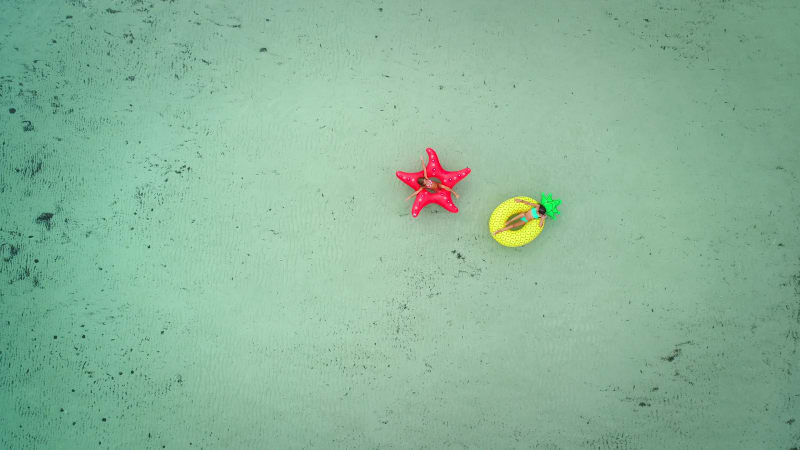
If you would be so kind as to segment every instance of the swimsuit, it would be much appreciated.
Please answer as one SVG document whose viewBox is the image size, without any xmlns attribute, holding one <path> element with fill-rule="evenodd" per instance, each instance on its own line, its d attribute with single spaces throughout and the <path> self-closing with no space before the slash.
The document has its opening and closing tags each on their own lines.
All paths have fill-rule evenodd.
<svg viewBox="0 0 800 450">
<path fill-rule="evenodd" d="M 535 219 L 539 218 L 538 213 L 538 211 L 532 209 L 531 211 L 530 211 L 534 219 Z M 527 223 L 529 220 L 526 215 L 523 215 L 520 219 L 522 222 Z"/>
</svg>

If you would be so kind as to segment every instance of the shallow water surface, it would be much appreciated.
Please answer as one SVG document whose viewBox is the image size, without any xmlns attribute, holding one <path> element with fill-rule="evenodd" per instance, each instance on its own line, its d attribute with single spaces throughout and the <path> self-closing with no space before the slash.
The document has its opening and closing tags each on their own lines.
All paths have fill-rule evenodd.
<svg viewBox="0 0 800 450">
<path fill-rule="evenodd" d="M 800 232 L 800 204 L 798 5 L 794 1 L 484 2 L 470 0 L 425 2 L 114 1 L 0 2 L 0 427 L 0 447 L 12 449 L 120 448 L 286 449 L 290 448 L 787 449 L 800 447 Z M 501 247 L 489 234 L 488 218 L 498 204 L 515 196 L 541 197 L 544 192 L 561 199 L 560 213 L 531 244 L 515 249 Z M 473 169 L 457 186 L 457 215 L 431 205 L 412 219 L 409 187 L 395 177 L 395 171 L 417 171 L 426 147 L 435 148 L 445 170 Z"/>
</svg>

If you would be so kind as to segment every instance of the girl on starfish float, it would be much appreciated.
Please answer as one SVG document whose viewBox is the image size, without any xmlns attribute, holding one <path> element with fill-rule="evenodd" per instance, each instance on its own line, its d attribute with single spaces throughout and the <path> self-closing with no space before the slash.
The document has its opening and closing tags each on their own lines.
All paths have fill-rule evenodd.
<svg viewBox="0 0 800 450">
<path fill-rule="evenodd" d="M 461 197 L 453 190 L 449 187 L 435 181 L 429 178 L 427 173 L 427 169 L 424 160 L 424 158 L 420 155 L 420 159 L 423 171 L 423 177 L 419 177 L 416 181 L 420 187 L 410 195 L 407 197 L 406 201 L 407 201 L 418 194 L 424 189 L 427 189 L 433 191 L 438 191 L 439 189 L 443 189 L 455 195 L 457 199 Z"/>
<path fill-rule="evenodd" d="M 535 201 L 529 202 L 519 198 L 515 199 L 516 202 L 525 204 L 531 206 L 531 209 L 512 217 L 506 221 L 506 226 L 494 232 L 494 235 L 516 228 L 524 227 L 530 221 L 538 219 L 539 228 L 543 227 L 547 215 L 554 217 L 553 211 L 558 214 L 556 208 L 561 201 L 552 199 L 552 194 L 549 197 L 545 196 L 542 200 L 543 204 Z"/>
<path fill-rule="evenodd" d="M 409 172 L 397 171 L 395 175 L 415 192 L 410 197 L 417 196 L 411 208 L 412 217 L 416 217 L 425 206 L 435 203 L 451 213 L 457 213 L 458 209 L 452 198 L 455 193 L 452 189 L 472 171 L 468 167 L 457 171 L 448 171 L 442 168 L 436 153 L 432 148 L 426 148 L 428 159 L 427 165 L 423 165 L 422 170 L 415 172 Z"/>
</svg>

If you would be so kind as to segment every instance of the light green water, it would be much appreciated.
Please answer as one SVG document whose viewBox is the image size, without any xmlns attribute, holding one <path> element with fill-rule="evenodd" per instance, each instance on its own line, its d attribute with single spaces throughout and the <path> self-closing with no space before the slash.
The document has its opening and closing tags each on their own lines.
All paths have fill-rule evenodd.
<svg viewBox="0 0 800 450">
<path fill-rule="evenodd" d="M 0 447 L 11 449 L 231 449 L 350 448 L 411 449 L 788 449 L 800 446 L 800 181 L 800 110 L 800 6 L 792 1 L 394 2 L 114 1 L 0 2 Z M 562 199 L 561 215 L 528 247 L 505 249 L 490 237 L 486 223 L 495 206 L 515 194 L 538 197 L 544 191 Z M 473 169 L 458 186 L 458 215 L 430 205 L 415 220 L 396 170 L 415 171 L 426 146 L 436 149 L 446 170 Z"/>
</svg>

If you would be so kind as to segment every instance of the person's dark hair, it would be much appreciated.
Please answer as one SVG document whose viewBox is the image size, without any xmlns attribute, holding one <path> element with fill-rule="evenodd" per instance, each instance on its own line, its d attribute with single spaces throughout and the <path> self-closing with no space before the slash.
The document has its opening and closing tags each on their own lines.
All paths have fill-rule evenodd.
<svg viewBox="0 0 800 450">
<path fill-rule="evenodd" d="M 419 177 L 417 180 L 417 182 L 421 187 L 425 185 L 425 181 L 424 183 L 425 178 L 423 177 Z"/>
<path fill-rule="evenodd" d="M 543 216 L 546 212 L 546 209 L 544 205 L 540 204 L 539 204 L 537 209 L 539 216 Z"/>
</svg>

